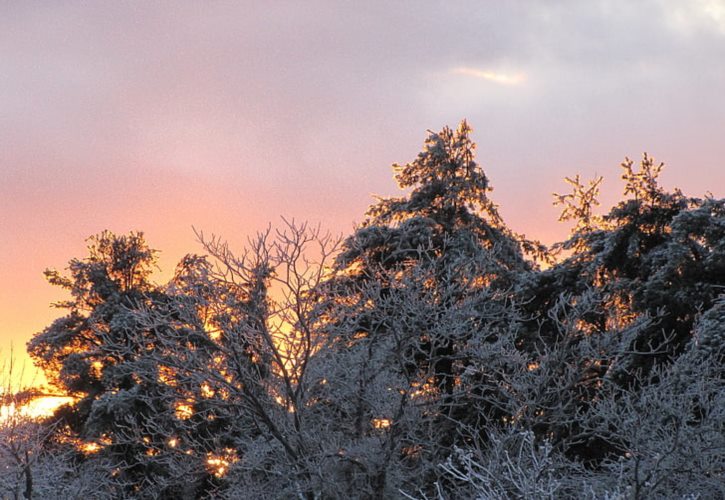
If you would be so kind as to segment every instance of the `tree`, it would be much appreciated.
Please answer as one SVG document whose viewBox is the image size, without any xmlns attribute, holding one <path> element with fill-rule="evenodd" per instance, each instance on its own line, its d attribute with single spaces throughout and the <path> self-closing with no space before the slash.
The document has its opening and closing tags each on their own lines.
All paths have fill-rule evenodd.
<svg viewBox="0 0 725 500">
<path fill-rule="evenodd" d="M 0 383 L 0 493 L 4 497 L 18 499 L 22 498 L 31 499 L 34 493 L 34 471 L 44 441 L 49 434 L 48 430 L 23 413 L 22 409 L 35 395 L 37 391 L 30 388 L 17 387 L 17 374 L 14 367 L 14 360 L 11 352 L 8 364 L 2 367 Z"/>
<path fill-rule="evenodd" d="M 117 482 L 126 484 L 132 491 L 138 490 L 147 478 L 166 473 L 148 461 L 149 443 L 165 440 L 173 431 L 174 422 L 172 410 L 164 406 L 167 385 L 157 378 L 143 377 L 143 372 L 156 372 L 156 367 L 149 361 L 148 352 L 156 348 L 154 332 L 141 329 L 134 319 L 134 311 L 168 300 L 162 290 L 149 280 L 155 261 L 155 252 L 148 247 L 141 233 L 118 236 L 106 231 L 89 239 L 89 256 L 83 260 L 73 259 L 68 266 L 69 276 L 64 276 L 53 270 L 45 271 L 50 283 L 69 290 L 71 298 L 57 306 L 68 311 L 67 315 L 58 319 L 29 342 L 28 349 L 36 364 L 42 368 L 51 384 L 77 399 L 75 404 L 63 406 L 56 414 L 59 428 L 68 429 L 70 439 L 76 439 L 79 449 L 103 455 L 110 458 L 120 472 Z M 143 429 L 145 422 L 152 420 L 165 429 L 157 435 L 145 435 L 133 443 L 121 437 L 131 429 Z"/>
<path fill-rule="evenodd" d="M 716 359 L 722 356 L 722 344 L 717 350 L 692 342 L 678 359 L 669 366 L 658 365 L 647 375 L 640 374 L 638 388 L 623 388 L 615 384 L 606 384 L 591 405 L 577 417 L 582 434 L 596 435 L 602 442 L 615 443 L 622 448 L 622 454 L 608 457 L 596 469 L 568 456 L 547 436 L 539 437 L 526 422 L 516 422 L 509 428 L 494 430 L 488 446 L 461 448 L 441 466 L 446 474 L 454 480 L 455 487 L 438 489 L 438 498 L 498 498 L 502 497 L 571 498 L 719 498 L 725 494 L 723 479 L 725 444 L 723 429 L 725 422 L 725 395 L 723 364 Z M 720 314 L 702 320 L 696 328 L 699 335 L 709 331 L 715 321 L 722 322 Z M 515 390 L 526 389 L 525 378 L 510 381 Z M 559 391 L 566 392 L 567 380 L 552 381 Z"/>
<path fill-rule="evenodd" d="M 508 229 L 491 200 L 489 180 L 475 160 L 470 128 L 464 121 L 457 129 L 431 133 L 416 161 L 393 167 L 404 197 L 377 200 L 361 226 L 341 242 L 305 224 L 285 221 L 279 230 L 260 233 L 238 254 L 219 238 L 197 234 L 208 256 L 186 255 L 169 282 L 160 286 L 149 281 L 155 257 L 138 232 L 122 237 L 106 232 L 90 239 L 88 258 L 71 260 L 68 277 L 48 270 L 49 281 L 70 291 L 71 299 L 59 305 L 68 313 L 33 338 L 28 349 L 55 386 L 78 399 L 49 421 L 0 426 L 0 486 L 15 496 L 87 496 L 91 484 L 98 483 L 93 496 L 148 498 L 356 498 L 439 497 L 643 498 L 676 495 L 723 497 L 724 362 L 725 200 L 691 198 L 662 189 L 656 180 L 662 166 L 646 155 L 637 170 L 629 159 L 623 165 L 626 198 L 601 216 L 595 210 L 601 177 L 586 185 L 577 177 L 568 180 L 574 192 L 556 197 L 563 206 L 562 219 L 576 223 L 570 239 L 553 247 L 561 260 L 542 272 L 535 263 L 547 250 Z"/>
<path fill-rule="evenodd" d="M 346 431 L 350 443 L 344 459 L 357 463 L 356 477 L 362 477 L 358 490 L 367 491 L 371 497 L 388 495 L 407 482 L 413 485 L 437 477 L 436 461 L 451 452 L 455 443 L 463 440 L 464 429 L 477 427 L 485 417 L 472 410 L 470 397 L 476 390 L 461 383 L 479 342 L 491 341 L 515 319 L 510 292 L 521 274 L 533 271 L 532 264 L 523 257 L 523 250 L 541 249 L 508 230 L 488 194 L 491 189 L 485 173 L 475 161 L 469 126 L 464 120 L 455 131 L 446 127 L 439 133 L 431 133 L 416 160 L 404 166 L 393 165 L 399 187 L 411 190 L 405 197 L 378 200 L 369 210 L 366 221 L 344 242 L 336 263 L 334 276 L 323 285 L 329 321 L 323 326 L 329 341 L 329 367 L 339 366 L 323 389 L 324 399 L 334 405 L 341 421 L 352 423 Z"/>
<path fill-rule="evenodd" d="M 600 219 L 580 218 L 576 229 L 566 246 L 579 248 L 574 254 L 550 274 L 580 274 L 579 286 L 595 286 L 607 297 L 605 307 L 598 316 L 587 319 L 593 329 L 602 331 L 640 315 L 647 315 L 658 320 L 635 341 L 631 351 L 660 350 L 659 356 L 631 356 L 632 368 L 650 369 L 653 361 L 680 354 L 691 337 L 692 328 L 699 313 L 710 308 L 722 290 L 722 284 L 725 280 L 725 242 L 725 200 L 687 198 L 678 189 L 668 193 L 658 183 L 658 177 L 663 165 L 645 154 L 637 170 L 628 158 L 623 164 L 624 195 L 628 197 Z"/>
<path fill-rule="evenodd" d="M 169 377 L 171 408 L 176 407 L 178 428 L 173 435 L 174 451 L 181 460 L 189 455 L 199 457 L 210 477 L 203 490 L 219 495 L 269 496 L 314 497 L 314 492 L 325 491 L 325 470 L 321 464 L 331 445 L 325 436 L 332 422 L 320 418 L 318 406 L 311 396 L 311 388 L 322 382 L 313 375 L 314 354 L 319 348 L 317 335 L 316 290 L 326 275 L 330 256 L 336 252 L 336 240 L 305 224 L 297 224 L 292 221 L 279 231 L 259 233 L 241 255 L 234 254 L 223 241 L 198 234 L 210 258 L 189 256 L 182 261 L 173 280 L 166 286 L 169 302 L 152 304 L 136 311 L 136 320 L 143 331 L 154 332 L 156 347 L 149 358 Z"/>
<path fill-rule="evenodd" d="M 118 319 L 124 317 L 126 310 L 145 300 L 155 289 L 148 279 L 155 260 L 154 252 L 148 248 L 141 233 L 132 233 L 128 236 L 116 236 L 108 232 L 89 238 L 89 257 L 84 260 L 73 259 L 69 266 L 70 276 L 64 276 L 54 270 L 47 270 L 45 274 L 50 283 L 70 291 L 71 299 L 56 305 L 68 311 L 67 315 L 58 319 L 41 333 L 35 335 L 28 345 L 28 349 L 36 364 L 42 368 L 51 383 L 79 400 L 75 405 L 66 408 L 64 418 L 76 428 L 81 428 L 90 416 L 92 404 L 99 396 L 116 388 L 128 388 L 135 385 L 130 374 L 124 380 L 113 381 L 123 387 L 109 387 L 104 376 L 107 371 L 122 363 L 127 356 L 107 352 L 106 345 L 108 340 L 116 341 L 119 336 Z M 139 350 L 137 345 L 128 345 L 130 355 Z"/>
<path fill-rule="evenodd" d="M 558 201 L 564 205 L 562 219 L 575 219 L 576 225 L 569 240 L 557 246 L 571 253 L 564 259 L 545 271 L 529 275 L 517 292 L 527 318 L 519 334 L 519 345 L 528 347 L 539 365 L 541 355 L 552 352 L 578 352 L 579 345 L 594 342 L 601 344 L 599 351 L 582 352 L 567 362 L 581 365 L 579 379 L 572 381 L 576 397 L 563 399 L 578 402 L 566 416 L 559 413 L 538 431 L 541 436 L 554 431 L 555 445 L 590 466 L 598 466 L 604 461 L 626 454 L 626 439 L 607 438 L 583 427 L 579 416 L 588 412 L 592 403 L 605 397 L 601 392 L 613 383 L 626 392 L 641 384 L 654 383 L 648 372 L 658 373 L 684 353 L 694 337 L 694 327 L 700 314 L 714 306 L 725 282 L 723 251 L 725 200 L 688 198 L 678 190 L 668 193 L 656 182 L 662 166 L 645 154 L 637 170 L 629 159 L 622 164 L 626 198 L 601 217 L 593 213 L 600 177 L 585 187 L 577 178 L 569 181 L 574 187 L 572 195 L 557 195 Z M 573 425 L 563 427 L 554 423 L 571 421 Z"/>
</svg>

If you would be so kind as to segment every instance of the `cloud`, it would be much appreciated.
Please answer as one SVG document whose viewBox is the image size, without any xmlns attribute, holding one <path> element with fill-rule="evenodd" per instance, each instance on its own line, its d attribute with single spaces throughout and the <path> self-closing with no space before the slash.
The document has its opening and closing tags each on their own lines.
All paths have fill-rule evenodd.
<svg viewBox="0 0 725 500">
<path fill-rule="evenodd" d="M 715 32 L 721 35 L 725 35 L 725 0 L 695 0 L 685 6 L 678 4 L 665 11 L 665 17 L 667 24 L 677 32 L 683 33 L 691 36 L 705 32 Z"/>
<path fill-rule="evenodd" d="M 469 76 L 489 81 L 503 85 L 519 85 L 525 81 L 525 75 L 521 73 L 510 74 L 490 71 L 468 67 L 457 67 L 452 70 L 452 73 L 462 75 Z"/>
</svg>

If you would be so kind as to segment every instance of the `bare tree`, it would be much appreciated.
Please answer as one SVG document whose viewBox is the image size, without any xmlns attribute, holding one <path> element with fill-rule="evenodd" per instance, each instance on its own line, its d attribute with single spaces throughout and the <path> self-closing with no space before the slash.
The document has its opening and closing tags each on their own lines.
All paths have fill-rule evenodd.
<svg viewBox="0 0 725 500">
<path fill-rule="evenodd" d="M 260 233 L 240 256 L 236 255 L 219 238 L 198 236 L 212 258 L 186 257 L 167 290 L 170 300 L 135 312 L 136 332 L 153 332 L 154 346 L 146 355 L 149 369 L 137 372 L 139 377 L 151 380 L 165 379 L 165 408 L 172 413 L 175 429 L 156 445 L 158 452 L 152 452 L 154 462 L 163 456 L 183 461 L 193 456 L 198 470 L 186 474 L 209 483 L 202 488 L 208 491 L 228 483 L 228 473 L 251 487 L 269 485 L 293 495 L 310 496 L 318 469 L 311 465 L 321 437 L 314 426 L 314 409 L 309 398 L 310 388 L 320 381 L 310 380 L 312 356 L 319 348 L 316 311 L 316 290 L 328 271 L 328 262 L 336 250 L 336 240 L 305 224 L 286 221 L 282 230 Z M 129 428 L 126 438 L 131 442 L 152 434 L 153 421 L 139 432 Z"/>
</svg>

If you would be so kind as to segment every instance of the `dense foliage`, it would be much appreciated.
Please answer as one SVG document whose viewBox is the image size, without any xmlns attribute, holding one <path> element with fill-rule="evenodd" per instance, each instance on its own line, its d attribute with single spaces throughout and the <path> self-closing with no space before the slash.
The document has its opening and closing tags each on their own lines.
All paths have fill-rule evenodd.
<svg viewBox="0 0 725 500">
<path fill-rule="evenodd" d="M 640 163 L 623 162 L 624 199 L 603 215 L 595 211 L 601 178 L 586 184 L 571 178 L 572 193 L 555 196 L 573 230 L 568 240 L 547 248 L 508 229 L 491 198 L 489 179 L 475 159 L 470 127 L 464 122 L 457 128 L 430 134 L 414 162 L 393 167 L 405 197 L 377 200 L 354 233 L 338 241 L 307 225 L 286 221 L 280 230 L 260 233 L 241 254 L 234 254 L 221 239 L 198 235 L 207 256 L 185 256 L 169 283 L 158 285 L 149 280 L 156 259 L 139 232 L 121 236 L 105 232 L 89 240 L 89 257 L 71 261 L 67 275 L 48 270 L 49 282 L 69 290 L 71 299 L 58 305 L 67 313 L 31 340 L 27 348 L 55 388 L 76 398 L 45 421 L 6 419 L 0 424 L 1 496 L 76 497 L 92 492 L 93 498 L 725 498 L 725 200 L 691 198 L 657 184 L 662 165 L 645 155 Z"/>
</svg>

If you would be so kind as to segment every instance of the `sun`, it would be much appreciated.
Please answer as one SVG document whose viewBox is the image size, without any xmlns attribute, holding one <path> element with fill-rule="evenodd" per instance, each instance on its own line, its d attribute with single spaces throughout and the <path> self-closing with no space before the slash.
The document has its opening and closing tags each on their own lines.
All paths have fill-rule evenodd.
<svg viewBox="0 0 725 500">
<path fill-rule="evenodd" d="M 26 404 L 16 407 L 15 404 L 0 406 L 0 421 L 16 416 L 34 419 L 51 416 L 56 409 L 65 404 L 71 404 L 75 402 L 75 398 L 62 396 L 42 396 L 32 400 Z"/>
<path fill-rule="evenodd" d="M 26 414 L 31 417 L 43 417 L 52 415 L 57 408 L 65 404 L 72 404 L 75 400 L 75 398 L 63 396 L 44 396 L 36 399 L 28 403 L 25 407 Z"/>
</svg>

